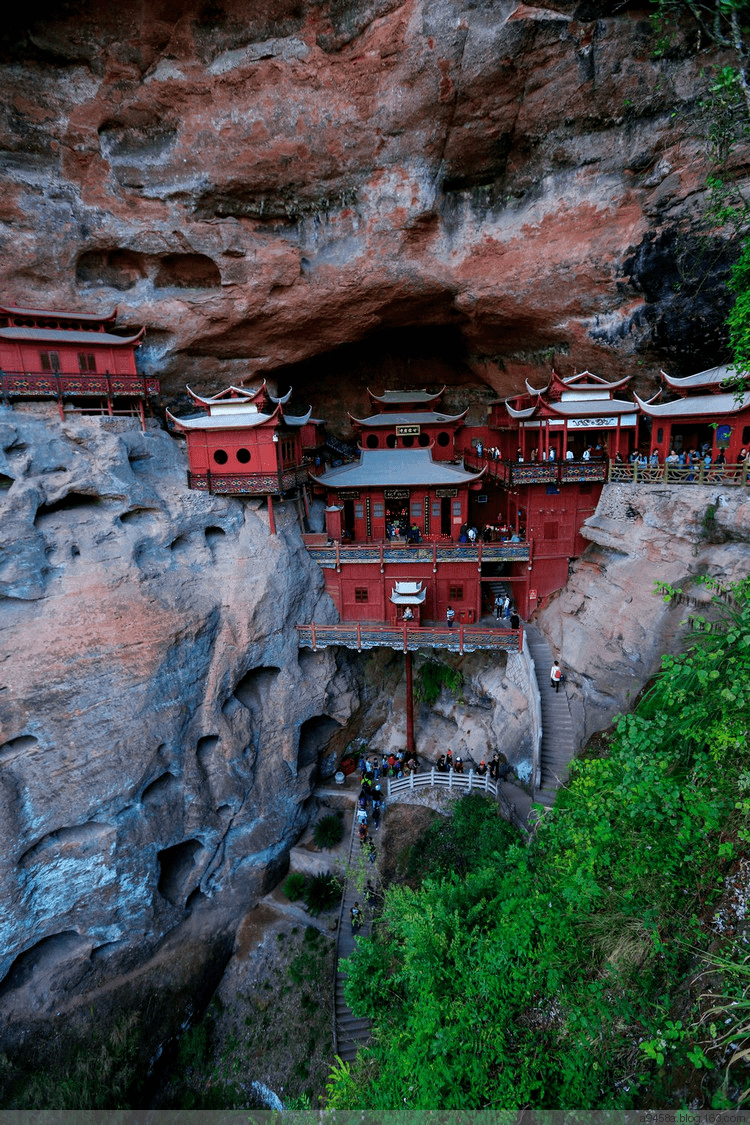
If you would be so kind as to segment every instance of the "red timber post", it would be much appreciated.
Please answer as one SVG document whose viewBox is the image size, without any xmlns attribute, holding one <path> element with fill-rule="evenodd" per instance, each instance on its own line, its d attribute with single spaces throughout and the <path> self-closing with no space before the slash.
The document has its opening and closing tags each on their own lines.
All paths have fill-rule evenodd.
<svg viewBox="0 0 750 1125">
<path fill-rule="evenodd" d="M 267 498 L 267 502 L 269 519 L 269 528 L 271 534 L 276 535 L 276 529 L 273 508 L 273 500 L 271 494 L 269 493 Z"/>
<path fill-rule="evenodd" d="M 405 656 L 406 684 L 406 730 L 407 752 L 412 755 L 415 753 L 414 733 L 413 724 L 413 695 L 412 672 L 412 655 L 410 651 L 406 651 Z"/>
</svg>

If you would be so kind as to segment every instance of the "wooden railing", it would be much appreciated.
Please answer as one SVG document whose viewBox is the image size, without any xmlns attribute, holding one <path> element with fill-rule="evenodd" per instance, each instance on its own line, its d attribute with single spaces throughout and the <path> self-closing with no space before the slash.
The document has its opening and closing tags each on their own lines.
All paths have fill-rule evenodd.
<svg viewBox="0 0 750 1125">
<path fill-rule="evenodd" d="M 750 467 L 747 462 L 743 464 L 711 464 L 707 466 L 702 459 L 697 464 L 689 466 L 666 464 L 642 466 L 636 463 L 630 464 L 621 464 L 610 462 L 607 480 L 611 483 L 721 484 L 725 486 L 736 487 L 746 486 L 750 481 Z"/>
<path fill-rule="evenodd" d="M 454 543 L 422 543 L 409 546 L 386 543 L 374 544 L 345 544 L 335 543 L 329 546 L 316 545 L 308 541 L 307 548 L 310 555 L 320 566 L 340 570 L 342 563 L 379 563 L 382 567 L 384 563 L 431 563 L 434 569 L 439 562 L 476 562 L 479 569 L 483 562 L 497 562 L 528 561 L 530 556 L 529 542 L 513 543 L 492 542 L 488 543 L 480 542 L 474 545 Z"/>
<path fill-rule="evenodd" d="M 480 775 L 471 770 L 463 774 L 451 770 L 442 773 L 433 767 L 426 773 L 411 773 L 402 779 L 387 778 L 387 798 L 421 787 L 435 786 L 458 792 L 486 791 L 497 797 L 500 785 L 490 778 L 488 774 Z"/>
<path fill-rule="evenodd" d="M 307 482 L 309 475 L 309 466 L 305 464 L 277 471 L 264 473 L 222 473 L 209 470 L 203 473 L 187 472 L 188 488 L 221 495 L 279 495 Z"/>
<path fill-rule="evenodd" d="M 520 652 L 523 644 L 523 631 L 459 624 L 452 628 L 442 627 L 400 625 L 392 626 L 357 622 L 326 626 L 314 623 L 297 626 L 299 647 L 311 647 L 314 651 L 331 646 L 339 646 L 362 651 L 385 646 L 397 651 L 408 652 L 432 647 L 462 653 L 480 650 L 491 650 L 511 652 Z"/>
<path fill-rule="evenodd" d="M 578 461 L 568 460 L 541 462 L 500 461 L 484 455 L 480 458 L 474 453 L 465 454 L 464 462 L 467 467 L 479 470 L 484 467 L 486 478 L 497 481 L 509 488 L 524 484 L 545 484 L 604 482 L 607 478 L 607 462 L 603 460 Z"/>
<path fill-rule="evenodd" d="M 750 481 L 750 464 L 712 464 L 707 466 L 702 459 L 697 464 L 690 466 L 666 464 L 642 466 L 636 463 L 620 463 L 610 460 L 534 462 L 497 461 L 492 458 L 469 453 L 464 457 L 467 467 L 487 469 L 485 476 L 510 488 L 521 484 L 542 483 L 562 484 L 588 482 L 633 483 L 707 484 L 720 483 L 730 486 L 746 486 Z"/>
<path fill-rule="evenodd" d="M 53 372 L 10 372 L 0 371 L 0 397 L 7 400 L 11 398 L 50 397 L 61 398 L 75 396 L 135 397 L 143 399 L 159 393 L 159 381 L 157 377 L 128 374 L 101 373 L 81 374 Z"/>
</svg>

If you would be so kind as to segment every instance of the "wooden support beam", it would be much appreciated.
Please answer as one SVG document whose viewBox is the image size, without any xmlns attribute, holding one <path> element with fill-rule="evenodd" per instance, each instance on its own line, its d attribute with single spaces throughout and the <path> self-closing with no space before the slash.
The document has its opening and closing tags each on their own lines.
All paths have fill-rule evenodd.
<svg viewBox="0 0 750 1125">
<path fill-rule="evenodd" d="M 407 651 L 405 655 L 406 681 L 406 730 L 407 752 L 412 756 L 415 752 L 415 748 L 413 722 L 413 694 L 412 671 L 412 653 Z"/>
</svg>

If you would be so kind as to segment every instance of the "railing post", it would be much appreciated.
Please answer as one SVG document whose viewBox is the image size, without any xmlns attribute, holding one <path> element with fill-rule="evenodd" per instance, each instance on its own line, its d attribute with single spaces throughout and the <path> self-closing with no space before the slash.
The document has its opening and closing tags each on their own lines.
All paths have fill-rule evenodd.
<svg viewBox="0 0 750 1125">
<path fill-rule="evenodd" d="M 317 651 L 316 638 L 316 628 L 314 620 L 311 623 L 311 633 L 312 647 L 314 651 Z"/>
<path fill-rule="evenodd" d="M 341 571 L 340 554 L 340 543 L 338 538 L 335 543 L 335 563 L 337 572 L 340 573 Z"/>
<path fill-rule="evenodd" d="M 435 770 L 434 765 L 431 769 L 430 774 L 430 783 L 433 787 L 435 783 Z"/>
<path fill-rule="evenodd" d="M 437 542 L 435 539 L 433 542 L 433 574 L 435 574 L 437 570 Z"/>
<path fill-rule="evenodd" d="M 469 771 L 468 792 L 471 792 L 472 786 L 473 775 L 473 771 L 471 770 Z"/>
<path fill-rule="evenodd" d="M 703 483 L 704 477 L 705 466 L 705 462 L 702 458 L 700 464 L 698 483 Z"/>
<path fill-rule="evenodd" d="M 403 643 L 403 649 L 404 653 L 408 653 L 407 634 L 407 627 L 405 623 L 402 625 Z"/>
<path fill-rule="evenodd" d="M 410 789 L 413 790 L 414 788 L 414 770 L 410 771 Z"/>
<path fill-rule="evenodd" d="M 379 549 L 380 561 L 380 570 L 381 574 L 384 573 L 384 550 L 381 542 Z"/>
<path fill-rule="evenodd" d="M 359 621 L 357 623 L 357 646 L 358 652 L 362 652 L 361 639 L 361 625 Z"/>
<path fill-rule="evenodd" d="M 449 790 L 452 791 L 453 771 L 454 770 L 450 769 L 448 774 L 449 778 Z"/>
<path fill-rule="evenodd" d="M 391 796 L 391 780 L 390 775 L 387 779 L 387 795 L 389 799 Z"/>
<path fill-rule="evenodd" d="M 464 627 L 463 623 L 459 623 L 459 651 L 462 656 L 464 653 Z"/>
</svg>

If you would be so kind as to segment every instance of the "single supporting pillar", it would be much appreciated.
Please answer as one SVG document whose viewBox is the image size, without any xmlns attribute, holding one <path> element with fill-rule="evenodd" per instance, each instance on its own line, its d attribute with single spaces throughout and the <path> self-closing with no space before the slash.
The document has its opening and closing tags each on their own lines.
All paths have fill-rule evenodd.
<svg viewBox="0 0 750 1125">
<path fill-rule="evenodd" d="M 276 528 L 273 507 L 273 500 L 271 495 L 269 492 L 267 499 L 267 504 L 269 520 L 269 529 L 271 534 L 276 535 Z"/>
<path fill-rule="evenodd" d="M 413 723 L 413 696 L 412 673 L 412 654 L 408 650 L 405 654 L 406 680 L 406 729 L 407 751 L 411 756 L 415 753 L 415 749 Z"/>
</svg>

